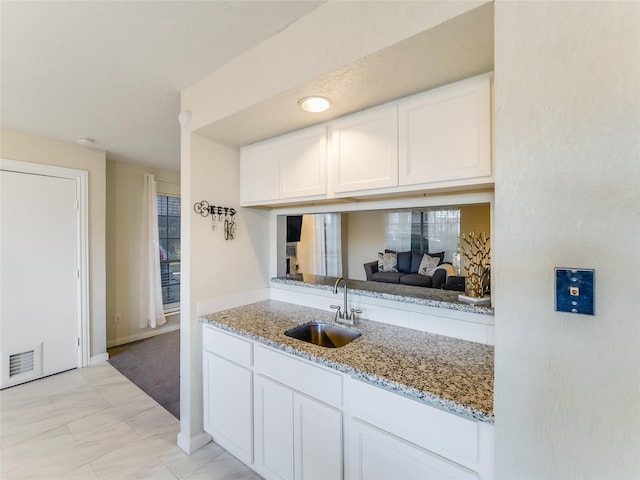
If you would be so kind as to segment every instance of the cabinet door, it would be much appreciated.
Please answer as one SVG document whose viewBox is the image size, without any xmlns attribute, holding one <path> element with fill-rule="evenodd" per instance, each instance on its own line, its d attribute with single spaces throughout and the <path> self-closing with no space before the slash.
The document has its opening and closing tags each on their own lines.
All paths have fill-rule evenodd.
<svg viewBox="0 0 640 480">
<path fill-rule="evenodd" d="M 294 478 L 294 455 L 293 398 L 293 391 L 258 374 L 255 380 L 255 445 L 256 451 L 255 466 L 257 471 L 267 478 L 272 478 L 289 480 Z"/>
<path fill-rule="evenodd" d="M 215 441 L 235 456 L 246 463 L 251 465 L 253 458 L 252 371 L 207 351 L 204 351 L 203 358 L 204 429 L 212 436 Z"/>
<path fill-rule="evenodd" d="M 398 176 L 398 143 L 397 106 L 394 104 L 372 109 L 331 123 L 332 133 L 332 151 L 331 155 L 332 169 L 332 191 L 338 193 L 397 186 Z"/>
<path fill-rule="evenodd" d="M 476 473 L 447 460 L 391 434 L 353 418 L 349 423 L 349 445 L 348 460 L 349 478 L 357 479 L 376 480 L 401 479 L 408 480 L 479 479 Z"/>
<path fill-rule="evenodd" d="M 492 173 L 491 150 L 491 128 L 490 77 L 482 76 L 452 84 L 400 102 L 399 107 L 399 184 L 403 185 L 462 180 L 480 177 L 490 177 Z"/>
<path fill-rule="evenodd" d="M 280 165 L 280 198 L 291 198 L 326 194 L 326 165 L 327 161 L 326 144 L 326 127 L 322 126 L 295 133 L 282 138 Z"/>
<path fill-rule="evenodd" d="M 343 450 L 342 433 L 342 415 L 340 411 L 300 394 L 296 393 L 294 397 L 295 479 L 308 480 L 339 479 L 343 478 L 343 471 L 342 454 Z"/>
<path fill-rule="evenodd" d="M 274 200 L 277 200 L 279 196 L 279 180 L 278 176 L 279 168 L 279 143 L 274 140 L 271 140 L 241 148 L 240 157 L 240 193 L 242 205 Z"/>
</svg>

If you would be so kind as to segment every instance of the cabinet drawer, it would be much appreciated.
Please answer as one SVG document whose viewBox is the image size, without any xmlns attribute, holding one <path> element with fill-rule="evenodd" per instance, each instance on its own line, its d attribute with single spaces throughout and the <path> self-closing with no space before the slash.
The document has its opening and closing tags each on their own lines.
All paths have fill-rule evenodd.
<svg viewBox="0 0 640 480">
<path fill-rule="evenodd" d="M 238 364 L 245 366 L 250 367 L 252 363 L 252 342 L 245 340 L 234 335 L 223 332 L 207 325 L 203 325 L 203 348 L 220 356 L 228 359 Z"/>
<path fill-rule="evenodd" d="M 260 373 L 277 381 L 330 405 L 337 406 L 342 406 L 343 378 L 341 374 L 332 372 L 267 348 L 256 344 L 255 353 L 255 372 Z"/>
<path fill-rule="evenodd" d="M 363 420 L 414 444 L 464 465 L 475 466 L 479 460 L 479 430 L 478 423 L 430 406 L 364 383 L 354 379 L 349 379 L 345 387 L 345 400 L 350 416 Z"/>
<path fill-rule="evenodd" d="M 415 480 L 445 480 L 449 479 L 464 480 L 476 480 L 480 478 L 477 473 L 432 453 L 403 439 L 356 419 L 350 421 L 348 426 L 350 451 L 348 470 L 350 479 L 365 480 L 385 480 L 392 479 Z"/>
</svg>

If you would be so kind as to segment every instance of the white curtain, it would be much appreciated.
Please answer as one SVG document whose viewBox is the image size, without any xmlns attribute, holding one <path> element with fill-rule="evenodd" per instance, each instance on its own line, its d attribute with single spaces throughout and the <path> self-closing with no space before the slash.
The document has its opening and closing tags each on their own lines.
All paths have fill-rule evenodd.
<svg viewBox="0 0 640 480">
<path fill-rule="evenodd" d="M 460 209 L 444 209 L 442 210 L 431 210 L 427 212 L 424 219 L 427 226 L 427 231 L 429 251 L 434 253 L 444 251 L 445 253 L 444 261 L 455 263 L 457 253 L 459 253 L 460 235 Z"/>
<path fill-rule="evenodd" d="M 316 267 L 315 272 L 317 275 L 337 277 L 342 276 L 341 230 L 341 215 L 336 213 L 329 214 L 315 214 L 315 249 Z"/>
<path fill-rule="evenodd" d="M 163 306 L 161 285 L 160 254 L 157 201 L 157 183 L 153 174 L 145 174 L 144 181 L 144 192 L 142 214 L 141 257 L 141 275 L 142 283 L 141 294 L 142 310 L 140 318 L 140 328 L 150 327 L 155 328 L 166 323 Z"/>
<path fill-rule="evenodd" d="M 386 214 L 385 229 L 385 248 L 399 252 L 411 250 L 412 211 L 398 211 L 396 212 L 390 212 Z"/>
</svg>

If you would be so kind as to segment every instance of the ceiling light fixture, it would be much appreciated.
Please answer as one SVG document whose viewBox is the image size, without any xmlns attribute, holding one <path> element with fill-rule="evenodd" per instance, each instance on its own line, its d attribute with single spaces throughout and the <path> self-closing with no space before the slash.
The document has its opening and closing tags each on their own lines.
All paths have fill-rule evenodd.
<svg viewBox="0 0 640 480">
<path fill-rule="evenodd" d="M 77 136 L 75 140 L 78 144 L 86 146 L 91 146 L 95 144 L 95 140 L 92 138 L 84 136 Z"/>
<path fill-rule="evenodd" d="M 324 97 L 316 96 L 309 96 L 303 98 L 299 100 L 298 105 L 304 110 L 308 112 L 316 113 L 323 112 L 329 109 L 331 102 L 328 98 Z"/>
</svg>

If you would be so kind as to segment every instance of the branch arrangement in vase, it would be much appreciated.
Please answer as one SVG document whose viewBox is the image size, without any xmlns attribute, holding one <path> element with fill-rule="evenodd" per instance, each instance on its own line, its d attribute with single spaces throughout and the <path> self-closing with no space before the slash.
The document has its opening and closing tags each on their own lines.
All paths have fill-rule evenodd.
<svg viewBox="0 0 640 480">
<path fill-rule="evenodd" d="M 465 265 L 466 280 L 465 281 L 465 294 L 470 297 L 486 297 L 490 292 L 490 255 L 489 238 L 484 231 L 478 235 L 474 230 L 469 233 L 461 235 L 461 251 L 466 260 Z"/>
</svg>

